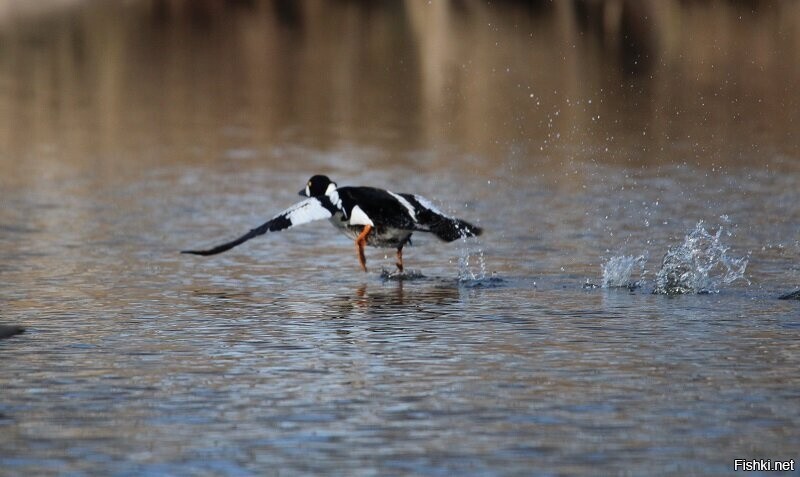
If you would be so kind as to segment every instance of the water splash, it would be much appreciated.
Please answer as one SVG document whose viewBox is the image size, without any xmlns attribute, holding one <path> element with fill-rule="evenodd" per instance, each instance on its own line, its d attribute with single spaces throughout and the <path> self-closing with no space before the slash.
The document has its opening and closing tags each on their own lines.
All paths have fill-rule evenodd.
<svg viewBox="0 0 800 477">
<path fill-rule="evenodd" d="M 467 289 L 490 288 L 497 288 L 505 286 L 506 282 L 503 278 L 498 277 L 494 272 L 492 275 L 488 277 L 482 279 L 472 280 L 459 280 L 459 286 Z"/>
<path fill-rule="evenodd" d="M 602 287 L 607 288 L 614 288 L 623 287 L 631 289 L 637 288 L 641 285 L 645 272 L 645 266 L 649 255 L 646 253 L 638 256 L 628 255 L 616 256 L 611 258 L 602 265 Z M 635 281 L 630 280 L 635 270 L 639 270 L 640 279 Z"/>
<path fill-rule="evenodd" d="M 669 248 L 662 261 L 662 266 L 656 276 L 656 284 L 653 294 L 717 293 L 723 284 L 729 284 L 738 279 L 743 279 L 749 257 L 731 257 L 727 255 L 729 248 L 720 242 L 724 227 L 719 227 L 715 234 L 709 233 L 704 227 L 704 222 L 700 221 L 690 233 L 686 235 L 682 244 Z"/>
<path fill-rule="evenodd" d="M 483 250 L 476 238 L 474 236 L 470 241 L 469 231 L 459 224 L 455 227 L 459 230 L 461 244 L 458 265 L 459 270 L 458 274 L 460 282 L 477 281 L 483 281 L 486 277 L 486 265 Z"/>
<path fill-rule="evenodd" d="M 380 276 L 383 281 L 405 281 L 418 280 L 428 278 L 419 270 L 405 270 L 401 272 L 395 269 L 391 270 L 385 268 L 382 268 Z"/>
<path fill-rule="evenodd" d="M 485 279 L 486 275 L 486 267 L 484 255 L 482 248 L 478 246 L 473 250 L 467 242 L 465 238 L 461 238 L 464 246 L 460 249 L 460 255 L 458 261 L 458 270 L 459 281 L 480 281 Z"/>
</svg>

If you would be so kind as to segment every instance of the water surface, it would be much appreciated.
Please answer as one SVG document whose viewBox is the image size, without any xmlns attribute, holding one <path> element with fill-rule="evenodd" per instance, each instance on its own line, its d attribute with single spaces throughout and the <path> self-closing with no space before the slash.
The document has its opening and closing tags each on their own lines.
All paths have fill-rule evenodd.
<svg viewBox="0 0 800 477">
<path fill-rule="evenodd" d="M 796 459 L 800 441 L 800 303 L 775 298 L 799 286 L 800 57 L 797 4 L 637 2 L 646 9 L 599 12 L 561 4 L 546 6 L 340 3 L 87 2 L 0 18 L 0 323 L 25 325 L 27 333 L 0 342 L 0 475 L 243 475 L 325 473 L 348 475 L 467 475 L 728 474 L 736 458 Z M 343 185 L 372 185 L 425 195 L 443 209 L 485 227 L 481 240 L 443 244 L 422 236 L 405 253 L 406 265 L 423 275 L 411 280 L 382 279 L 395 257 L 368 249 L 369 273 L 361 274 L 352 244 L 324 222 L 261 238 L 212 259 L 176 253 L 234 238 L 297 200 L 296 192 L 313 173 L 326 173 Z M 716 232 L 730 256 L 748 259 L 745 276 L 702 295 L 651 295 L 663 255 L 702 222 Z M 632 274 L 641 288 L 584 288 L 584 283 L 601 283 L 604 263 L 622 255 L 648 257 Z M 642 15 L 654 24 L 646 35 L 629 23 Z"/>
</svg>

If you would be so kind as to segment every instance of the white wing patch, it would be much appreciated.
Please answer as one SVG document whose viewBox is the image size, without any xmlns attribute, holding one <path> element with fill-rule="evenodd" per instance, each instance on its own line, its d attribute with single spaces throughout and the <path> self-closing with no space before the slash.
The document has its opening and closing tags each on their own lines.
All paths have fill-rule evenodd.
<svg viewBox="0 0 800 477">
<path fill-rule="evenodd" d="M 401 196 L 397 194 L 387 190 L 388 193 L 404 206 L 407 210 L 410 216 L 414 222 L 417 222 L 416 213 L 415 209 L 406 199 Z"/>
<path fill-rule="evenodd" d="M 374 226 L 373 222 L 361 208 L 357 205 L 352 208 L 349 220 L 350 225 L 369 225 Z"/>
<path fill-rule="evenodd" d="M 317 198 L 309 198 L 294 205 L 277 216 L 278 217 L 283 216 L 291 222 L 290 227 L 310 222 L 316 220 L 326 219 L 331 217 L 332 213 L 326 208 L 322 204 Z"/>
<path fill-rule="evenodd" d="M 446 217 L 451 218 L 449 215 L 444 213 L 435 206 L 427 199 L 423 197 L 418 195 L 414 195 L 414 197 L 420 205 L 437 214 Z"/>
</svg>

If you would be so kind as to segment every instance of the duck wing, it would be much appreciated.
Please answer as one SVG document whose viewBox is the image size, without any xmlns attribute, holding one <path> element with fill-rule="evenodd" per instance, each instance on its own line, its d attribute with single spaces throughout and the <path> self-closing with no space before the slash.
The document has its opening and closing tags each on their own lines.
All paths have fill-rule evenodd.
<svg viewBox="0 0 800 477">
<path fill-rule="evenodd" d="M 331 218 L 337 209 L 326 196 L 309 198 L 296 204 L 281 212 L 265 223 L 234 240 L 206 250 L 185 250 L 180 253 L 207 256 L 221 253 L 231 249 L 251 239 L 269 232 L 275 232 L 285 230 L 295 226 L 318 220 Z"/>
</svg>

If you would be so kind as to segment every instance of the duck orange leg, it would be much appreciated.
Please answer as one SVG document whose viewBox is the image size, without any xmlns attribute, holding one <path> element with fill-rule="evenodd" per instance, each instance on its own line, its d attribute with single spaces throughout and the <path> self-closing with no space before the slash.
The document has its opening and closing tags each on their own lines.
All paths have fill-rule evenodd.
<svg viewBox="0 0 800 477">
<path fill-rule="evenodd" d="M 362 231 L 357 238 L 355 242 L 358 256 L 361 267 L 364 272 L 367 272 L 366 264 L 366 260 L 364 252 L 364 248 L 366 244 L 366 238 L 370 232 L 374 228 L 370 225 L 365 225 Z"/>
<path fill-rule="evenodd" d="M 397 260 L 396 265 L 399 272 L 402 273 L 404 269 L 403 264 L 402 246 L 397 249 Z"/>
</svg>

